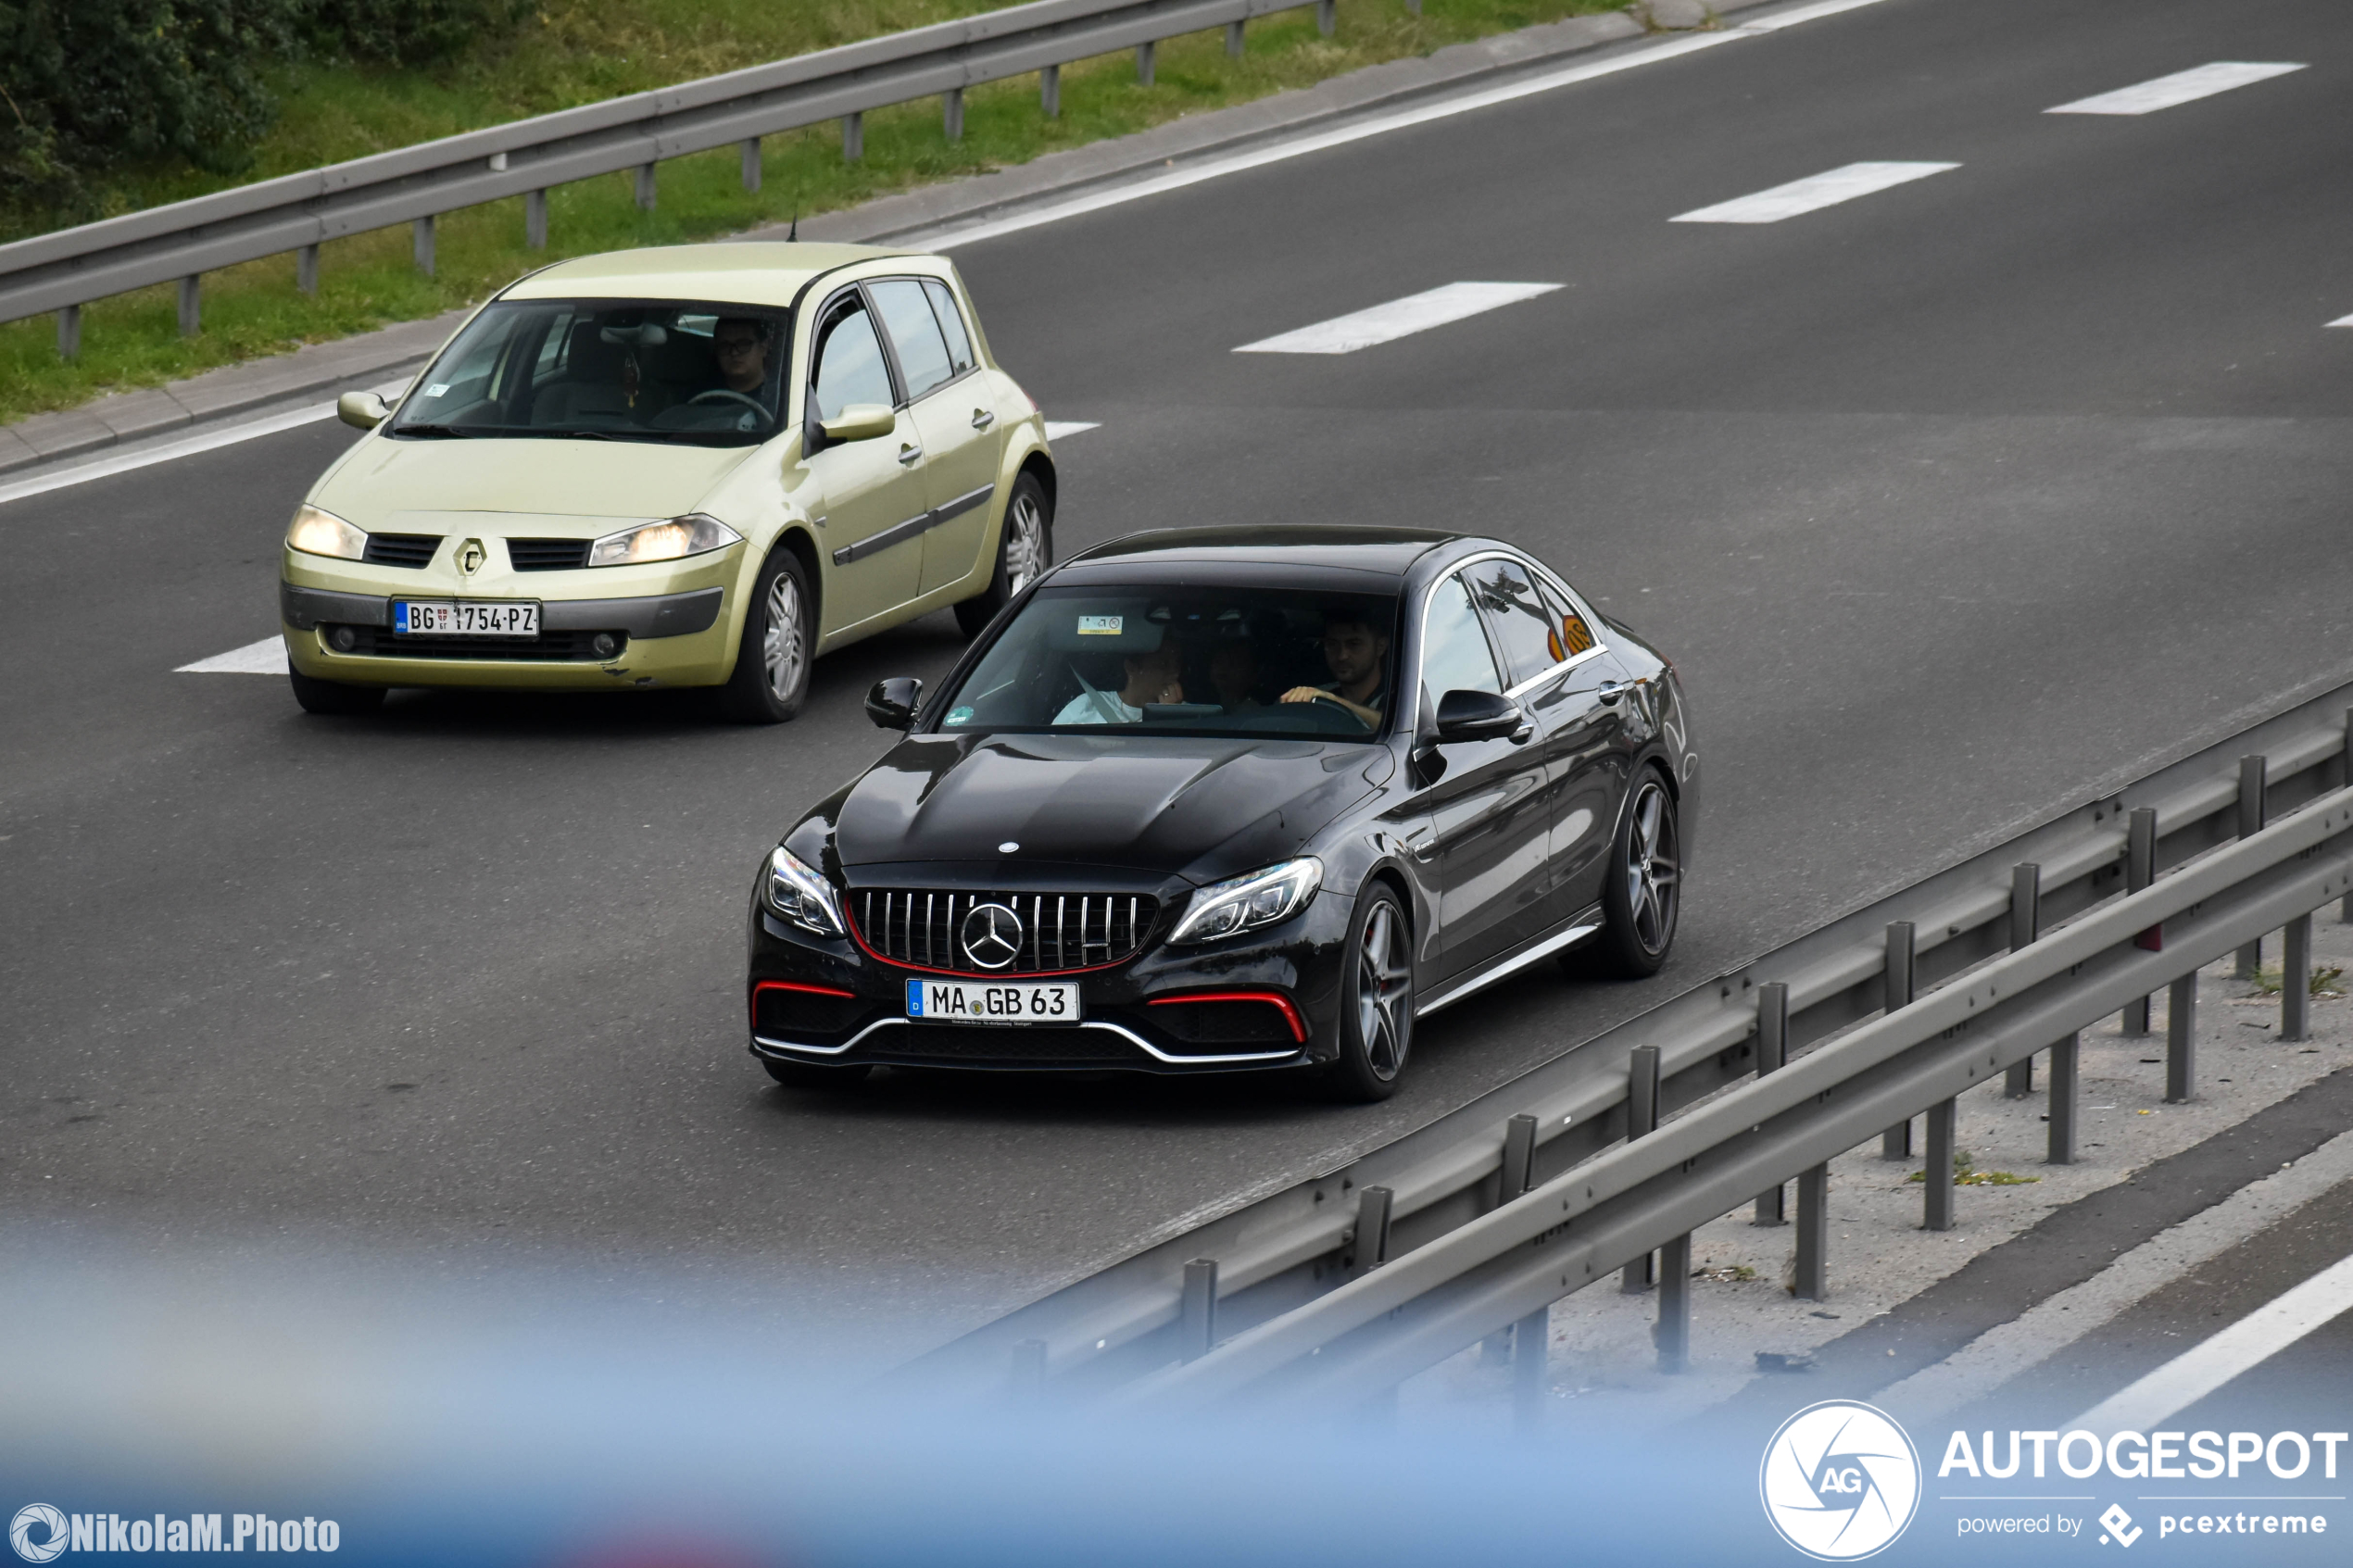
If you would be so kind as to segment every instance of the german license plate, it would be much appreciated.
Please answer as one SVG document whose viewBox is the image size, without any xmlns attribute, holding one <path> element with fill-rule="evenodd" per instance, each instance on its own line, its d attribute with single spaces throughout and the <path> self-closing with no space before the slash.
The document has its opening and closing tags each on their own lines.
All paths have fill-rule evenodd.
<svg viewBox="0 0 2353 1568">
<path fill-rule="evenodd" d="M 1080 1021 L 1080 986 L 1074 983 L 1023 984 L 1008 983 L 977 983 L 912 979 L 907 982 L 906 1014 L 910 1021 L 995 1024 L 1036 1024 L 1074 1023 Z"/>
<path fill-rule="evenodd" d="M 445 635 L 502 637 L 535 637 L 539 634 L 540 607 L 538 603 L 446 601 L 395 601 L 392 608 L 394 632 L 399 635 Z"/>
</svg>

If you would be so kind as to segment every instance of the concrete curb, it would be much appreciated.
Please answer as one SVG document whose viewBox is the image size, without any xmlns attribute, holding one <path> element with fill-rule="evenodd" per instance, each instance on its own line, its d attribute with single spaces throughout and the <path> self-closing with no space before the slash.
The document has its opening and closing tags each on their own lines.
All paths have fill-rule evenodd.
<svg viewBox="0 0 2353 1568">
<path fill-rule="evenodd" d="M 1246 104 L 1180 119 L 1147 131 L 1041 157 L 1026 164 L 881 197 L 855 208 L 820 215 L 800 225 L 807 239 L 874 243 L 1079 188 L 1491 77 L 1504 75 L 1644 34 L 1646 28 L 1625 10 L 1563 20 L 1444 48 L 1428 56 L 1392 61 Z M 316 392 L 366 383 L 431 356 L 465 314 L 457 311 L 213 370 L 158 388 L 110 395 L 74 409 L 40 415 L 0 428 L 0 473 L 74 457 Z M 1710 17 L 1770 3 L 1767 0 L 1712 0 Z M 770 226 L 731 237 L 739 241 L 781 239 L 786 227 Z M 1663 6 L 1654 26 L 1667 20 Z"/>
</svg>

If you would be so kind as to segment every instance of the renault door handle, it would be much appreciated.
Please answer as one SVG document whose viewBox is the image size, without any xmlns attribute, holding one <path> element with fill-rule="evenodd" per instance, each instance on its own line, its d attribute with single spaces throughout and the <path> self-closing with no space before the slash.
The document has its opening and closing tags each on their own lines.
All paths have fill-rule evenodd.
<svg viewBox="0 0 2353 1568">
<path fill-rule="evenodd" d="M 923 458 L 923 449 L 919 445 L 906 444 L 901 446 L 898 455 L 898 461 L 902 465 L 911 465 Z M 1612 697 L 1604 700 L 1616 700 Z"/>
<path fill-rule="evenodd" d="M 972 428 L 977 431 L 984 431 L 996 421 L 997 416 L 994 411 L 984 408 L 975 408 L 971 421 Z"/>
</svg>

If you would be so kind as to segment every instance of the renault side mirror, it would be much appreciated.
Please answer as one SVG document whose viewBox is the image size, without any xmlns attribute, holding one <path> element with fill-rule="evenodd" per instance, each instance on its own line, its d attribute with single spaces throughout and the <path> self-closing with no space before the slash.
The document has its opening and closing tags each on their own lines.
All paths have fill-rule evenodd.
<svg viewBox="0 0 2353 1568">
<path fill-rule="evenodd" d="M 1499 738 L 1523 739 L 1529 727 L 1517 703 L 1498 694 L 1476 690 L 1457 689 L 1447 692 L 1440 701 L 1436 718 L 1437 741 L 1443 744 Z"/>
<path fill-rule="evenodd" d="M 345 393 L 337 399 L 336 413 L 341 421 L 353 428 L 364 431 L 375 428 L 388 417 L 389 410 L 385 400 L 373 392 L 358 391 Z"/>
<path fill-rule="evenodd" d="M 819 422 L 827 444 L 862 441 L 887 436 L 896 430 L 896 412 L 887 406 L 873 404 L 851 404 L 837 417 Z"/>
<path fill-rule="evenodd" d="M 910 677 L 895 677 L 879 682 L 871 690 L 864 700 L 864 709 L 876 727 L 904 732 L 911 728 L 919 706 L 922 687 L 921 680 Z"/>
</svg>

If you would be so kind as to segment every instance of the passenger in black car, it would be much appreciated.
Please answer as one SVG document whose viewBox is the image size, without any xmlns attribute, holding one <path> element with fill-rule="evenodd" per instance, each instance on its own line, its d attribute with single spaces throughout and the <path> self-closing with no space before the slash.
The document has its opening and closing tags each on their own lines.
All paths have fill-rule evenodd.
<svg viewBox="0 0 2353 1568">
<path fill-rule="evenodd" d="M 1287 690 L 1279 700 L 1285 703 L 1325 701 L 1345 709 L 1370 728 L 1378 728 L 1388 704 L 1387 658 L 1391 639 L 1368 618 L 1359 613 L 1337 612 L 1327 618 L 1322 639 L 1322 651 L 1334 681 L 1323 686 L 1299 685 Z"/>
<path fill-rule="evenodd" d="M 1183 658 L 1181 649 L 1172 639 L 1152 651 L 1127 654 L 1123 660 L 1126 680 L 1116 696 L 1089 686 L 1063 708 L 1054 720 L 1055 724 L 1132 723 L 1141 721 L 1146 705 L 1181 703 L 1185 700 L 1181 679 Z"/>
</svg>

